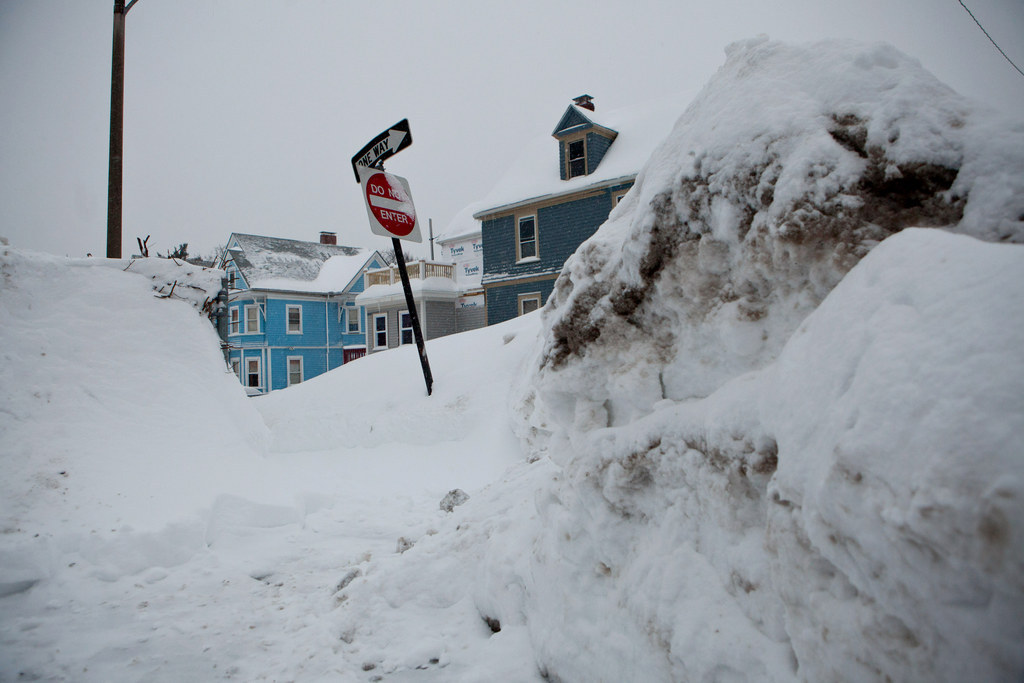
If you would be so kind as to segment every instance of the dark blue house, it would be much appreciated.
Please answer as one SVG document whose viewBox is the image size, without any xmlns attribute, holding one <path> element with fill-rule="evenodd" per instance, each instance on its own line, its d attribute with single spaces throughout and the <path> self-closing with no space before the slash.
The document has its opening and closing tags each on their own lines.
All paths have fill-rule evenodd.
<svg viewBox="0 0 1024 683">
<path fill-rule="evenodd" d="M 483 249 L 483 272 L 481 280 L 485 294 L 488 326 L 542 308 L 553 288 L 554 282 L 568 257 L 599 228 L 636 180 L 636 175 L 659 141 L 666 137 L 682 109 L 677 99 L 613 112 L 598 118 L 590 95 L 581 95 L 565 110 L 550 137 L 545 136 L 527 147 L 502 180 L 482 202 L 488 208 L 474 212 L 473 217 L 480 220 Z"/>
<path fill-rule="evenodd" d="M 250 394 L 260 394 L 297 384 L 365 355 L 367 334 L 366 313 L 356 302 L 356 296 L 365 289 L 365 271 L 370 268 L 382 268 L 386 263 L 378 252 L 337 245 L 334 233 L 321 233 L 320 243 L 237 233 L 233 233 L 216 265 L 226 271 L 229 292 L 227 336 L 225 340 L 229 364 Z"/>
</svg>

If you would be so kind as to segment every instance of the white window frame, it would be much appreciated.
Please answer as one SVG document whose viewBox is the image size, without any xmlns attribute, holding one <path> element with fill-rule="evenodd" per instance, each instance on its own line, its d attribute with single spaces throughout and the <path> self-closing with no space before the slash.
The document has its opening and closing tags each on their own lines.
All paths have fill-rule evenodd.
<svg viewBox="0 0 1024 683">
<path fill-rule="evenodd" d="M 246 369 L 243 384 L 246 388 L 262 389 L 262 365 L 261 358 L 257 356 L 255 357 L 247 357 L 243 358 L 243 364 Z M 255 373 L 257 378 L 257 384 L 253 385 L 249 384 L 249 377 L 253 374 L 250 370 L 250 363 L 256 363 L 256 369 Z"/>
<path fill-rule="evenodd" d="M 239 358 L 234 358 L 230 360 L 232 373 L 233 372 L 240 381 L 241 379 L 241 362 Z"/>
<path fill-rule="evenodd" d="M 542 296 L 540 292 L 529 292 L 531 293 L 519 294 L 517 298 L 517 303 L 518 315 L 521 316 L 534 310 L 539 310 L 542 306 Z M 524 311 L 524 304 L 532 301 L 536 301 L 536 308 L 530 311 Z"/>
<path fill-rule="evenodd" d="M 304 360 L 302 356 L 288 356 L 286 359 L 286 374 L 287 386 L 292 386 L 300 383 L 304 381 Z M 297 382 L 292 382 L 292 363 L 296 361 L 298 362 L 298 370 L 299 378 Z"/>
<path fill-rule="evenodd" d="M 344 307 L 345 315 L 345 334 L 359 334 L 362 330 L 360 310 L 358 306 Z M 353 330 L 351 324 L 353 316 L 356 324 L 356 329 Z"/>
<path fill-rule="evenodd" d="M 618 192 L 613 195 L 613 199 L 612 204 L 613 208 L 619 204 L 625 196 L 628 191 L 624 191 Z"/>
<path fill-rule="evenodd" d="M 373 314 L 373 324 L 370 332 L 372 336 L 372 348 L 376 349 L 387 348 L 388 346 L 388 317 L 386 313 Z M 384 326 L 383 330 L 377 330 L 377 319 L 384 319 Z M 378 344 L 379 336 L 382 332 L 384 336 L 384 345 Z"/>
<path fill-rule="evenodd" d="M 286 317 L 285 315 L 286 331 L 287 334 L 302 334 L 303 323 L 302 306 L 297 304 L 286 305 Z M 292 310 L 298 310 L 298 329 L 296 330 L 291 329 L 291 319 L 290 314 Z"/>
<path fill-rule="evenodd" d="M 236 335 L 240 333 L 240 326 L 241 322 L 240 317 L 240 307 L 231 307 L 229 321 L 229 334 Z"/>
<path fill-rule="evenodd" d="M 412 321 L 412 316 L 408 310 L 401 310 L 398 315 L 399 345 L 411 344 L 415 343 L 415 338 Z M 403 316 L 408 316 L 408 326 L 403 326 Z M 409 335 L 409 341 L 405 341 L 405 332 L 407 331 Z"/>
<path fill-rule="evenodd" d="M 236 275 L 235 270 L 229 269 L 227 276 L 228 282 L 228 286 L 229 290 L 237 289 Z"/>
<path fill-rule="evenodd" d="M 539 260 L 539 244 L 538 223 L 536 214 L 528 214 L 515 217 L 515 233 L 517 262 L 527 262 Z M 522 238 L 521 227 L 523 222 L 528 220 L 532 221 L 533 225 L 533 239 L 525 242 L 532 242 L 534 254 L 524 257 L 522 248 L 524 241 Z"/>
<path fill-rule="evenodd" d="M 244 334 L 258 334 L 260 331 L 260 307 L 258 304 L 244 305 Z M 250 330 L 250 322 L 254 322 L 256 329 L 254 330 Z M 253 312 L 252 320 L 250 320 L 250 311 Z"/>
</svg>

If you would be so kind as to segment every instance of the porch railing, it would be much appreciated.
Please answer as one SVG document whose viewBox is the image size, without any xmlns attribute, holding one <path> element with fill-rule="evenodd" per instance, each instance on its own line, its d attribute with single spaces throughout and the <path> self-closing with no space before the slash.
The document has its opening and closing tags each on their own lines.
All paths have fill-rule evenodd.
<svg viewBox="0 0 1024 683">
<path fill-rule="evenodd" d="M 407 263 L 407 271 L 410 279 L 416 279 L 436 277 L 454 280 L 454 265 L 420 260 Z M 396 265 L 388 268 L 371 270 L 366 271 L 366 286 L 381 285 L 389 285 L 401 282 L 400 275 Z"/>
</svg>

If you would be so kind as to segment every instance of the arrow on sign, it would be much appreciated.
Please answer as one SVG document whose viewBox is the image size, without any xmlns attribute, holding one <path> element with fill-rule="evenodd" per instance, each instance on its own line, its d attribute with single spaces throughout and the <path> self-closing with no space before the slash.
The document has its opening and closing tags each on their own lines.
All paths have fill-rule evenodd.
<svg viewBox="0 0 1024 683">
<path fill-rule="evenodd" d="M 412 139 L 408 119 L 404 119 L 393 126 L 379 134 L 358 152 L 351 160 L 356 179 L 360 183 L 358 167 L 382 168 L 382 162 L 412 144 Z"/>
</svg>

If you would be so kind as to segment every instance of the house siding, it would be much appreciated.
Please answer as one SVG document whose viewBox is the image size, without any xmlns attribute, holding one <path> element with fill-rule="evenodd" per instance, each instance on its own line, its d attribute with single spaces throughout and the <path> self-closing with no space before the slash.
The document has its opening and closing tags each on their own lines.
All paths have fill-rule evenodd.
<svg viewBox="0 0 1024 683">
<path fill-rule="evenodd" d="M 593 132 L 589 132 L 586 137 L 587 155 L 587 174 L 594 172 L 603 159 L 611 145 L 613 140 L 603 135 Z"/>
<path fill-rule="evenodd" d="M 535 208 L 523 207 L 514 212 L 483 219 L 482 234 L 485 246 L 483 283 L 486 289 L 486 311 L 488 326 L 507 320 L 518 315 L 517 298 L 518 294 L 541 290 L 545 303 L 554 279 L 561 270 L 565 262 L 585 240 L 589 238 L 607 218 L 612 208 L 614 195 L 631 187 L 632 183 L 624 183 L 564 202 Z M 516 263 L 516 242 L 517 216 L 536 215 L 538 260 Z M 550 277 L 550 281 L 545 288 L 523 289 L 517 283 L 520 279 Z"/>
<path fill-rule="evenodd" d="M 475 294 L 468 296 L 461 297 L 457 300 L 455 312 L 457 333 L 480 328 L 486 326 L 487 322 L 485 299 L 484 294 Z"/>
<path fill-rule="evenodd" d="M 425 326 L 423 320 L 420 321 L 423 328 L 425 339 L 432 339 L 452 334 L 457 331 L 456 309 L 451 301 L 426 301 L 425 306 Z"/>
<path fill-rule="evenodd" d="M 541 293 L 541 307 L 546 303 L 552 291 L 557 276 L 550 276 L 550 278 L 490 287 L 486 289 L 487 304 L 486 306 L 487 324 L 492 325 L 512 319 L 519 315 L 518 304 L 520 294 Z"/>
</svg>

